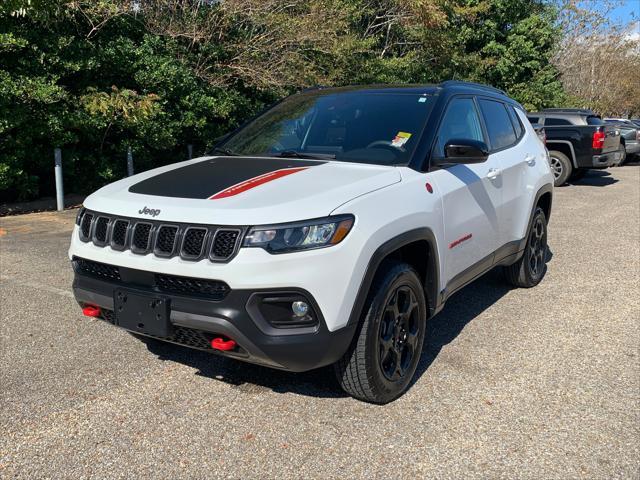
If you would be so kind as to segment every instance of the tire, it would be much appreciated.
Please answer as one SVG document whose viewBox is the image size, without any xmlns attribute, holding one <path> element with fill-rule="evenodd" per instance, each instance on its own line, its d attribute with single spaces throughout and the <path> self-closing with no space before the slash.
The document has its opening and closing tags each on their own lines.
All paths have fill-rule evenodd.
<svg viewBox="0 0 640 480">
<path fill-rule="evenodd" d="M 619 167 L 623 166 L 625 162 L 627 157 L 626 148 L 624 144 L 620 144 L 619 150 L 619 154 L 620 156 L 618 161 L 616 162 L 615 166 Z"/>
<path fill-rule="evenodd" d="M 352 344 L 345 354 L 334 366 L 337 379 L 343 389 L 352 397 L 368 402 L 379 404 L 385 404 L 397 398 L 404 393 L 413 378 L 420 358 L 425 336 L 427 307 L 423 286 L 417 274 L 408 264 L 394 261 L 387 261 L 382 264 L 374 280 L 364 308 L 364 317 Z"/>
<path fill-rule="evenodd" d="M 529 229 L 525 250 L 521 258 L 513 264 L 503 268 L 507 282 L 514 286 L 522 288 L 530 288 L 538 285 L 543 278 L 546 272 L 547 240 L 547 221 L 544 212 L 540 207 L 536 207 Z"/>
<path fill-rule="evenodd" d="M 556 151 L 550 151 L 549 153 L 551 170 L 554 175 L 554 186 L 558 187 L 565 184 L 573 172 L 573 167 L 569 158 L 563 153 Z"/>
<path fill-rule="evenodd" d="M 583 178 L 586 174 L 588 170 L 589 169 L 583 168 L 577 168 L 579 169 L 574 169 L 571 175 L 570 180 L 579 180 Z"/>
</svg>

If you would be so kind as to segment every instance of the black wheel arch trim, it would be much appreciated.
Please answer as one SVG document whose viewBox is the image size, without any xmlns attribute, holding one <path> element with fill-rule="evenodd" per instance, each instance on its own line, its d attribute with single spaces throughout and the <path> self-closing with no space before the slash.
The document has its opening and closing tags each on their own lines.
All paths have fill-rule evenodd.
<svg viewBox="0 0 640 480">
<path fill-rule="evenodd" d="M 390 254 L 405 246 L 418 241 L 426 241 L 430 249 L 425 253 L 426 273 L 423 286 L 425 291 L 427 304 L 430 316 L 434 315 L 440 308 L 438 291 L 439 287 L 439 262 L 436 239 L 431 229 L 424 227 L 408 231 L 390 239 L 377 248 L 371 257 L 362 280 L 346 326 L 352 326 L 359 322 L 372 284 L 379 267 Z"/>
</svg>

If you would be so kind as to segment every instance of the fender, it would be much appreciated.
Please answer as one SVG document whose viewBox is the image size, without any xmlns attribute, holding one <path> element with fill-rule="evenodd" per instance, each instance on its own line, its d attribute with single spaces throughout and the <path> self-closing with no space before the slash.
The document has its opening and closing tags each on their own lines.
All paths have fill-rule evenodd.
<svg viewBox="0 0 640 480">
<path fill-rule="evenodd" d="M 546 140 L 546 144 L 557 143 L 568 144 L 571 152 L 571 160 L 574 168 L 578 168 L 577 161 L 573 145 L 570 141 L 562 140 Z"/>
<path fill-rule="evenodd" d="M 529 219 L 527 225 L 527 230 L 524 238 L 520 240 L 518 247 L 518 254 L 524 251 L 530 232 L 531 224 L 535 211 L 537 205 L 540 199 L 544 194 L 549 193 L 551 194 L 551 198 L 549 206 L 549 214 L 547 218 L 547 222 L 548 224 L 551 214 L 553 198 L 553 186 L 550 184 L 545 184 L 538 190 L 535 196 L 533 203 L 531 207 Z"/>
<path fill-rule="evenodd" d="M 360 319 L 368 295 L 376 273 L 382 261 L 395 251 L 404 246 L 417 241 L 426 241 L 430 248 L 427 254 L 428 262 L 426 266 L 426 276 L 424 285 L 430 316 L 434 315 L 439 309 L 440 305 L 438 292 L 439 280 L 439 260 L 436 245 L 436 239 L 431 229 L 424 227 L 405 232 L 387 241 L 377 248 L 370 259 L 361 283 L 347 324 L 345 328 L 358 323 Z"/>
</svg>

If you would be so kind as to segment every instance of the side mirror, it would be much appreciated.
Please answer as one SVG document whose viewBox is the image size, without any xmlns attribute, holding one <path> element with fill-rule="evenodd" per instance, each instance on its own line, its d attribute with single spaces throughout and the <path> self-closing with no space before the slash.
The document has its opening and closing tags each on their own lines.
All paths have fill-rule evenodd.
<svg viewBox="0 0 640 480">
<path fill-rule="evenodd" d="M 485 162 L 489 155 L 489 150 L 487 146 L 484 142 L 470 139 L 451 139 L 446 143 L 444 148 L 445 158 L 441 159 L 440 163 L 449 164 L 471 164 Z"/>
</svg>

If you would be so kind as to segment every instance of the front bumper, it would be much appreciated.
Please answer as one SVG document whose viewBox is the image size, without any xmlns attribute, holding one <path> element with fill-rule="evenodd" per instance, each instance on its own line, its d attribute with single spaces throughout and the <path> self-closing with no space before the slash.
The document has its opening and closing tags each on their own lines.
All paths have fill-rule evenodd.
<svg viewBox="0 0 640 480">
<path fill-rule="evenodd" d="M 280 289 L 245 290 L 230 289 L 222 299 L 213 299 L 204 295 L 159 292 L 152 273 L 120 267 L 121 279 L 101 278 L 82 272 L 74 261 L 75 274 L 73 288 L 76 300 L 82 305 L 89 304 L 99 306 L 102 312 L 101 318 L 118 327 L 114 312 L 114 291 L 122 287 L 139 294 L 161 295 L 170 302 L 170 321 L 174 330 L 170 337 L 153 337 L 162 340 L 216 353 L 254 363 L 291 371 L 305 371 L 335 363 L 346 351 L 354 335 L 355 326 L 345 327 L 332 332 L 328 330 L 321 311 L 313 297 L 304 290 L 292 288 Z M 273 328 L 260 314 L 255 307 L 256 298 L 266 295 L 272 296 L 286 294 L 297 295 L 306 298 L 316 313 L 317 321 L 316 325 L 294 328 Z M 223 352 L 211 348 L 210 340 L 221 336 L 233 339 L 238 345 L 234 350 Z"/>
</svg>

